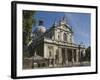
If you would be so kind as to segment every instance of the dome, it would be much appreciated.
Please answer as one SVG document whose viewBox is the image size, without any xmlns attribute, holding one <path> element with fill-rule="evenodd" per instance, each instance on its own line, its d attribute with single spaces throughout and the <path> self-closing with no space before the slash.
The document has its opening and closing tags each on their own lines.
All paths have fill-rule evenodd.
<svg viewBox="0 0 100 80">
<path fill-rule="evenodd" d="M 36 26 L 34 27 L 32 32 L 40 32 L 45 33 L 46 32 L 46 28 L 43 26 Z"/>
<path fill-rule="evenodd" d="M 45 33 L 46 32 L 46 28 L 43 26 L 42 25 L 39 29 L 40 32 Z"/>
<path fill-rule="evenodd" d="M 37 32 L 44 33 L 46 32 L 46 28 L 43 26 L 43 22 L 41 21 L 39 21 L 39 25 L 34 27 L 33 30 L 33 32 Z"/>
</svg>

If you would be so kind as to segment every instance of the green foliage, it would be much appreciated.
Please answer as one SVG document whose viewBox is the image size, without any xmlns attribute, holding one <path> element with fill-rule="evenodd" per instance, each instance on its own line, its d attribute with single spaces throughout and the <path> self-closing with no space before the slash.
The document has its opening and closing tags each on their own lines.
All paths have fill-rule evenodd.
<svg viewBox="0 0 100 80">
<path fill-rule="evenodd" d="M 28 51 L 28 46 L 27 45 L 32 38 L 31 39 L 32 26 L 33 25 L 35 25 L 35 18 L 34 17 L 35 11 L 33 11 L 23 10 L 23 56 L 28 56 L 29 52 Z"/>
<path fill-rule="evenodd" d="M 35 24 L 34 14 L 35 12 L 34 11 L 30 11 L 24 10 L 23 13 L 23 45 L 27 45 L 28 43 L 31 39 L 30 35 L 32 30 L 32 24 Z"/>
<path fill-rule="evenodd" d="M 90 61 L 91 57 L 91 47 L 89 46 L 86 50 L 86 55 L 85 60 Z"/>
</svg>

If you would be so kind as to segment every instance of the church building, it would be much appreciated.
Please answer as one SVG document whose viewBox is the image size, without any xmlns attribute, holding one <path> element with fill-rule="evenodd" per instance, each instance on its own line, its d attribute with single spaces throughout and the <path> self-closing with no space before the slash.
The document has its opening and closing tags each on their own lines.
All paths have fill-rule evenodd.
<svg viewBox="0 0 100 80">
<path fill-rule="evenodd" d="M 46 29 L 45 25 L 44 27 L 44 23 L 41 19 L 41 21 L 39 21 L 38 26 L 34 27 L 33 29 L 32 36 L 32 40 L 29 44 L 29 48 L 34 59 L 33 61 L 33 65 L 34 69 L 36 67 L 64 67 L 78 65 L 82 62 L 81 58 L 84 53 L 85 55 L 85 47 L 83 45 L 79 44 L 77 44 L 75 43 L 73 38 L 75 37 L 73 35 L 74 33 L 71 26 L 67 23 L 66 17 L 63 17 L 61 20 L 57 21 L 55 21 L 53 25 L 48 29 Z"/>
</svg>

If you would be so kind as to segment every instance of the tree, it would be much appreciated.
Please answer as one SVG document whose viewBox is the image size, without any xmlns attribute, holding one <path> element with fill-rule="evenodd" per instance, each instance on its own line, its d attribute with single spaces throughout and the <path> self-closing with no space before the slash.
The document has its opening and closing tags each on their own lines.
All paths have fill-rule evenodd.
<svg viewBox="0 0 100 80">
<path fill-rule="evenodd" d="M 91 47 L 89 46 L 86 50 L 86 55 L 85 59 L 86 61 L 90 61 L 91 57 Z"/>
<path fill-rule="evenodd" d="M 25 10 L 23 12 L 23 52 L 25 56 L 28 51 L 27 50 L 27 45 L 32 38 L 31 37 L 32 27 L 33 23 L 35 26 L 35 18 L 34 17 L 35 11 L 31 11 Z"/>
</svg>

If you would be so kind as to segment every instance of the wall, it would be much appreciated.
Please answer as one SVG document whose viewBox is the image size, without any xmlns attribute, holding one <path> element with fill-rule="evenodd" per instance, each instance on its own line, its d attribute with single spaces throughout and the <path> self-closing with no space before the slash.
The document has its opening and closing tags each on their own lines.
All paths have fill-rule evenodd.
<svg viewBox="0 0 100 80">
<path fill-rule="evenodd" d="M 10 6 L 11 1 L 10 3 L 11 0 L 1 0 L 0 3 L 0 80 L 11 80 L 10 76 L 11 70 L 11 47 L 10 49 L 11 45 L 11 13 L 10 15 L 11 11 L 10 13 L 11 5 Z M 42 80 L 100 80 L 100 63 L 98 64 L 99 70 L 98 68 L 99 72 L 98 74 L 85 75 L 75 76 L 77 75 L 73 76 L 66 76 L 60 77 L 42 78 Z M 99 6 L 100 7 L 100 1 L 100 0 L 32 0 L 30 1 L 44 2 L 57 3 L 55 2 L 59 3 L 70 4 L 68 3 L 73 4 L 81 4 L 86 5 L 84 4 L 89 5 L 99 5 Z M 25 79 L 28 80 L 41 80 L 41 78 L 37 78 L 33 79 L 33 78 L 31 79 Z M 100 27 L 98 27 L 98 31 L 100 35 Z M 98 41 L 100 41 L 100 37 L 99 35 Z M 98 17 L 99 19 L 98 20 L 100 21 L 100 15 Z M 98 56 L 99 57 L 100 57 L 100 56 L 100 54 L 98 54 Z M 100 58 L 99 58 L 98 61 L 100 61 Z M 99 51 L 98 53 L 99 53 L 100 52 L 100 48 Z M 98 14 L 100 14 L 100 11 L 99 12 Z M 100 24 L 97 25 L 100 26 Z M 100 42 L 97 43 L 100 44 Z M 98 46 L 99 48 L 100 46 L 100 45 Z M 100 8 L 99 8 L 99 11 L 100 9 Z"/>
</svg>

